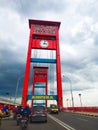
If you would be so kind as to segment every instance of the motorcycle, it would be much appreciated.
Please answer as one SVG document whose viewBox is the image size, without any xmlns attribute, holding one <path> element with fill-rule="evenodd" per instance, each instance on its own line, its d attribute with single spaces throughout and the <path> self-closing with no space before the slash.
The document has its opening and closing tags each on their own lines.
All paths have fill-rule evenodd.
<svg viewBox="0 0 98 130">
<path fill-rule="evenodd" d="M 28 117 L 27 116 L 23 116 L 20 122 L 21 129 L 24 130 L 27 128 L 28 124 Z"/>
<path fill-rule="evenodd" d="M 16 117 L 17 125 L 19 125 L 22 118 L 22 115 L 21 114 L 17 114 Z"/>
</svg>

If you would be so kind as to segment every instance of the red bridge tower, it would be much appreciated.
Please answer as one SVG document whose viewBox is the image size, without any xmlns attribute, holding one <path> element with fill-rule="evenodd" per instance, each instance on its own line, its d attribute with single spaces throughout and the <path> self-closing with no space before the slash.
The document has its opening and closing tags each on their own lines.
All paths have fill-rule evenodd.
<svg viewBox="0 0 98 130">
<path fill-rule="evenodd" d="M 62 87 L 61 70 L 60 56 L 59 39 L 59 32 L 60 22 L 47 21 L 35 20 L 29 20 L 30 35 L 29 40 L 28 50 L 27 54 L 26 69 L 24 77 L 24 83 L 22 95 L 22 102 L 23 106 L 25 106 L 27 102 L 28 91 L 28 87 L 30 71 L 30 63 L 32 62 L 49 63 L 55 63 L 56 65 L 56 70 L 57 86 L 57 103 L 59 107 L 61 107 L 63 106 L 62 91 Z M 36 59 L 31 57 L 32 48 L 33 49 L 37 49 L 48 50 L 55 50 L 56 52 L 56 59 L 52 60 L 53 59 L 47 60 L 49 59 Z"/>
</svg>

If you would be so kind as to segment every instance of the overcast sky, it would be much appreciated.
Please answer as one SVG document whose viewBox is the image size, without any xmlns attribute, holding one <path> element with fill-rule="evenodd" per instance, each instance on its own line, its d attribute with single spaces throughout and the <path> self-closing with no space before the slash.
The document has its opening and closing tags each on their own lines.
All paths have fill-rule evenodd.
<svg viewBox="0 0 98 130">
<path fill-rule="evenodd" d="M 67 106 L 67 99 L 69 99 L 68 105 L 70 106 L 71 97 L 70 94 L 70 85 L 72 85 L 75 106 L 80 106 L 79 93 L 81 93 L 82 102 L 83 106 L 98 106 L 98 53 L 98 13 L 98 0 L 27 0 L 0 0 L 0 96 L 6 97 L 6 92 L 9 92 L 13 100 L 15 93 L 18 79 L 20 78 L 18 92 L 18 96 L 20 100 L 22 88 L 23 80 L 23 76 L 25 71 L 25 67 L 27 51 L 29 36 L 29 30 L 28 19 L 46 20 L 51 21 L 57 21 L 61 22 L 60 31 L 59 29 L 60 37 L 60 43 L 61 63 L 62 75 L 64 75 L 62 79 L 63 93 L 64 105 Z M 68 79 L 72 82 L 70 83 Z"/>
</svg>

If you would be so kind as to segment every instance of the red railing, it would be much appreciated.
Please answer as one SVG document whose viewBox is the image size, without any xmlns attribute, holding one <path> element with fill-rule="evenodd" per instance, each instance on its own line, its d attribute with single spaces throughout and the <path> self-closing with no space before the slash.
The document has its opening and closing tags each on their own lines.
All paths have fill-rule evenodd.
<svg viewBox="0 0 98 130">
<path fill-rule="evenodd" d="M 98 113 L 98 106 L 96 107 L 76 107 L 72 108 L 74 107 L 63 108 L 62 110 L 70 111 L 81 112 L 91 112 Z"/>
</svg>

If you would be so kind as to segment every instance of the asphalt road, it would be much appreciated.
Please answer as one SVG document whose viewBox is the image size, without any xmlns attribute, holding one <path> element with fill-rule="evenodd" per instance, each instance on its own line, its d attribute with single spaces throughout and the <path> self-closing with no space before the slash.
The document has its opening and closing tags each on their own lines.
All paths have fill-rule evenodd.
<svg viewBox="0 0 98 130">
<path fill-rule="evenodd" d="M 89 116 L 83 115 L 78 114 L 74 113 L 61 112 L 59 116 L 58 115 L 54 115 L 54 116 L 63 122 L 64 122 L 68 125 L 75 129 L 76 130 L 98 130 L 98 117 Z"/>
<path fill-rule="evenodd" d="M 72 113 L 60 112 L 62 113 L 57 114 L 59 115 L 55 114 L 51 114 L 51 116 L 49 113 L 48 118 L 48 122 L 46 123 L 41 123 L 43 122 L 37 123 L 33 123 L 29 124 L 27 130 L 98 130 L 98 117 L 94 117 L 81 115 Z M 21 130 L 19 126 L 16 125 L 16 121 L 12 119 L 7 119 L 2 121 L 2 126 L 1 124 L 0 130 Z"/>
</svg>

